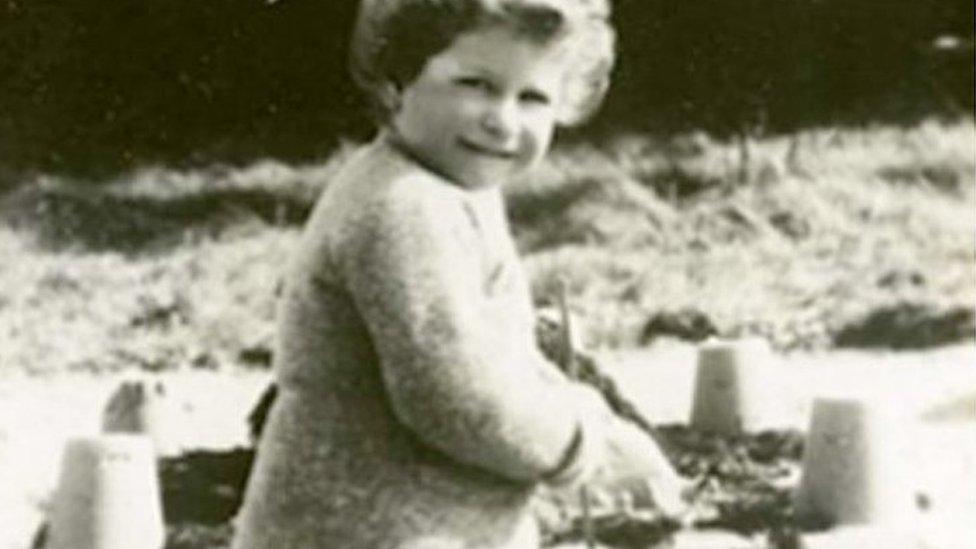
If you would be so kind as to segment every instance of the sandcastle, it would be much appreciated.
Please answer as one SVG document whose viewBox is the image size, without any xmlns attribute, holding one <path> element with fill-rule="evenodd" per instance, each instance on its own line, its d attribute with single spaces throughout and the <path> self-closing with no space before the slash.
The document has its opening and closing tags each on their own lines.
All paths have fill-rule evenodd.
<svg viewBox="0 0 976 549">
<path fill-rule="evenodd" d="M 66 444 L 57 491 L 49 524 L 47 548 L 52 549 L 162 549 L 164 541 L 163 523 L 155 454 L 149 436 L 138 434 L 104 434 L 96 436 L 71 439 Z"/>
<path fill-rule="evenodd" d="M 803 475 L 795 500 L 796 516 L 801 524 L 812 526 L 822 525 L 882 523 L 895 524 L 910 518 L 917 510 L 916 499 L 906 483 L 911 474 L 905 459 L 909 449 L 903 426 L 906 421 L 892 403 L 882 400 L 847 398 L 819 398 L 814 401 L 802 467 Z"/>
<path fill-rule="evenodd" d="M 60 474 L 48 525 L 46 548 L 51 549 L 162 549 L 164 542 L 163 514 L 156 459 L 160 454 L 173 452 L 167 434 L 170 430 L 160 400 L 163 386 L 144 381 L 124 381 L 110 397 L 103 412 L 102 434 L 72 438 L 66 442 L 62 457 Z"/>
<path fill-rule="evenodd" d="M 774 411 L 778 390 L 777 377 L 773 367 L 774 357 L 767 342 L 759 337 L 740 340 L 709 340 L 699 347 L 697 368 L 690 423 L 696 429 L 724 435 L 734 435 L 757 430 L 765 424 Z"/>
</svg>

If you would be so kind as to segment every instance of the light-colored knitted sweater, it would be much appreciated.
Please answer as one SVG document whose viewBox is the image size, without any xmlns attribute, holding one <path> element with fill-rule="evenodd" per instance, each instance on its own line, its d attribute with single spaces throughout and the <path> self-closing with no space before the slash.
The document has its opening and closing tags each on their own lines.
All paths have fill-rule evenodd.
<svg viewBox="0 0 976 549">
<path fill-rule="evenodd" d="M 383 134 L 351 160 L 321 197 L 309 221 L 288 275 L 279 312 L 279 334 L 275 364 L 279 395 L 262 438 L 240 516 L 234 549 L 538 548 L 538 531 L 526 505 L 538 483 L 571 481 L 587 471 L 587 445 L 598 443 L 593 410 L 604 405 L 596 392 L 570 381 L 537 351 L 533 333 L 534 320 L 528 287 L 506 222 L 499 188 L 466 190 L 421 167 L 399 151 Z"/>
</svg>

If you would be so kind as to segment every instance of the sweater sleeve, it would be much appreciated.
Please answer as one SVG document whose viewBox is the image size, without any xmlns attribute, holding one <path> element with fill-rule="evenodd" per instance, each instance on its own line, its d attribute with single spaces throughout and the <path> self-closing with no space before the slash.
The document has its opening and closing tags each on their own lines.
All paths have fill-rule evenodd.
<svg viewBox="0 0 976 549">
<path fill-rule="evenodd" d="M 551 377 L 523 362 L 534 356 L 514 343 L 496 338 L 501 331 L 489 321 L 477 231 L 458 199 L 414 188 L 369 205 L 360 214 L 351 238 L 344 243 L 339 269 L 366 323 L 379 357 L 383 378 L 394 414 L 422 440 L 461 462 L 478 466 L 515 480 L 537 481 L 580 476 L 583 469 L 580 437 L 586 437 L 578 387 L 564 379 Z"/>
</svg>

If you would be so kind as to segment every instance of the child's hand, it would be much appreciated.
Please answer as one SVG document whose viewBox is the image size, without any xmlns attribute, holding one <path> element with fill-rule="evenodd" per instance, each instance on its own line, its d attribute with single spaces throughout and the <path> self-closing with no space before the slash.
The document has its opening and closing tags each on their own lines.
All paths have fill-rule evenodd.
<svg viewBox="0 0 976 549">
<path fill-rule="evenodd" d="M 608 429 L 605 471 L 606 481 L 611 487 L 627 492 L 636 506 L 656 506 L 666 515 L 679 520 L 690 511 L 686 500 L 689 492 L 689 482 L 678 475 L 660 449 L 648 435 L 634 426 L 617 418 Z"/>
</svg>

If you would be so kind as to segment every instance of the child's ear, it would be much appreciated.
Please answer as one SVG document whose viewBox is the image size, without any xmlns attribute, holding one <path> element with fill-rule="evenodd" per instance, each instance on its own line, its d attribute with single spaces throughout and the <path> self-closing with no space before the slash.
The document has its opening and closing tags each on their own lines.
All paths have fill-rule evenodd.
<svg viewBox="0 0 976 549">
<path fill-rule="evenodd" d="M 573 127 L 581 125 L 591 118 L 601 104 L 606 91 L 606 86 L 599 83 L 586 84 L 578 86 L 565 93 L 556 111 L 556 121 L 558 125 L 565 127 Z"/>
<path fill-rule="evenodd" d="M 557 126 L 564 127 L 572 127 L 581 123 L 580 117 L 576 109 L 575 109 L 564 100 L 561 105 L 558 106 L 555 116 L 555 122 Z"/>
<path fill-rule="evenodd" d="M 385 111 L 390 114 L 395 113 L 399 110 L 402 98 L 402 86 L 396 82 L 391 80 L 385 82 L 379 86 L 376 92 L 376 96 Z"/>
<path fill-rule="evenodd" d="M 580 96 L 579 86 L 564 85 L 560 95 L 555 105 L 555 122 L 557 126 L 564 127 L 572 127 L 581 123 L 579 110 Z"/>
</svg>

